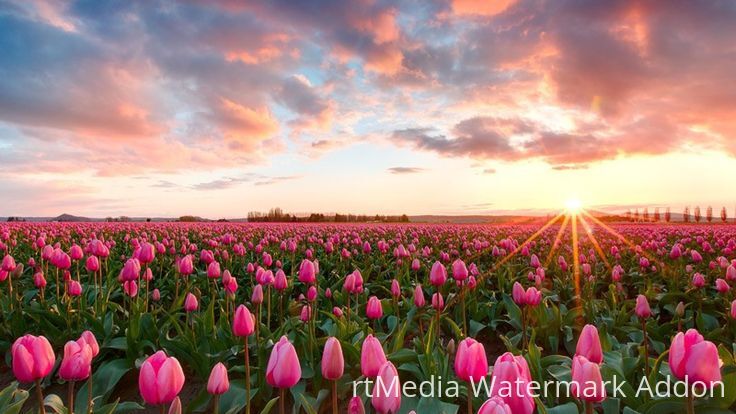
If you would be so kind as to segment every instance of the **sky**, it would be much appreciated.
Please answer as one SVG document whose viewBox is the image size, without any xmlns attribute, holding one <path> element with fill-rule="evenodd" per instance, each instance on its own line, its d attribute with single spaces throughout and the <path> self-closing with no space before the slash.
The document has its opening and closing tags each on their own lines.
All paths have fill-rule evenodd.
<svg viewBox="0 0 736 414">
<path fill-rule="evenodd" d="M 278 206 L 289 212 L 346 212 L 376 214 L 485 214 L 555 210 L 574 197 L 588 207 L 616 211 L 645 206 L 726 206 L 733 211 L 736 196 L 736 1 L 439 0 L 268 0 L 106 1 L 0 0 L 0 216 L 52 216 L 64 213 L 99 217 L 124 215 L 165 217 L 193 214 L 213 218 L 233 218 Z"/>
</svg>

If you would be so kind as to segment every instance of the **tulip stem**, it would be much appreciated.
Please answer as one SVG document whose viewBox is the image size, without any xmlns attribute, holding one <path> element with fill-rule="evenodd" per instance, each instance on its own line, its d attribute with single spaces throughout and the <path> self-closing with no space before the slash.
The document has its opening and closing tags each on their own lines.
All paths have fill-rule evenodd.
<svg viewBox="0 0 736 414">
<path fill-rule="evenodd" d="M 39 414 L 46 414 L 44 404 L 44 399 L 41 386 L 41 382 L 40 380 L 36 380 L 36 392 L 38 400 L 39 406 Z"/>
<path fill-rule="evenodd" d="M 332 398 L 333 414 L 338 414 L 338 407 L 337 386 L 337 381 L 333 381 L 332 384 Z"/>
<path fill-rule="evenodd" d="M 248 336 L 246 336 L 245 341 L 244 351 L 245 357 L 245 378 L 246 400 L 246 411 L 245 409 L 246 414 L 250 414 L 250 370 L 249 357 L 248 340 Z"/>
<path fill-rule="evenodd" d="M 92 412 L 92 408 L 93 388 L 93 373 L 91 372 L 87 383 L 88 391 L 87 412 L 90 413 Z"/>
<path fill-rule="evenodd" d="M 471 391 L 471 387 L 469 385 L 468 389 L 467 402 L 467 413 L 469 414 L 473 414 L 473 404 Z M 468 384 L 471 385 L 471 383 Z"/>
<path fill-rule="evenodd" d="M 642 326 L 644 338 L 643 339 L 643 353 L 645 368 L 645 376 L 649 377 L 649 369 L 648 346 L 648 338 L 645 320 L 642 320 Z"/>
<path fill-rule="evenodd" d="M 692 391 L 692 389 L 688 390 L 688 391 L 686 407 L 687 407 L 687 414 L 695 414 L 694 403 L 694 397 Z"/>
<path fill-rule="evenodd" d="M 160 407 L 160 414 L 166 414 L 166 408 L 165 404 L 161 404 Z"/>
<path fill-rule="evenodd" d="M 523 305 L 521 309 L 522 313 L 521 317 L 522 333 L 522 352 L 526 350 L 527 346 L 526 324 L 526 307 L 524 306 Z"/>
<path fill-rule="evenodd" d="M 215 414 L 219 414 L 219 395 L 214 395 L 213 400 L 214 409 L 213 413 Z"/>
<path fill-rule="evenodd" d="M 594 406 L 592 401 L 585 401 L 585 413 L 588 414 L 594 414 Z"/>
<path fill-rule="evenodd" d="M 74 394 L 75 382 L 73 381 L 69 381 L 68 384 L 68 401 L 69 413 L 73 413 L 74 411 Z"/>
<path fill-rule="evenodd" d="M 280 388 L 280 396 L 279 400 L 280 408 L 280 414 L 285 414 L 285 390 L 284 388 Z"/>
</svg>

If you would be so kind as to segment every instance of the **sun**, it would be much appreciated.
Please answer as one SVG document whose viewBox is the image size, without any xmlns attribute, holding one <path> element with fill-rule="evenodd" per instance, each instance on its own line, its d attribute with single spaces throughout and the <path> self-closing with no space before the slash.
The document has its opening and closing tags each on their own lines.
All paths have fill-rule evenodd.
<svg viewBox="0 0 736 414">
<path fill-rule="evenodd" d="M 576 198 L 571 198 L 573 199 L 568 199 L 565 203 L 566 210 L 571 213 L 575 213 L 579 212 L 582 208 L 582 204 L 580 200 Z"/>
</svg>

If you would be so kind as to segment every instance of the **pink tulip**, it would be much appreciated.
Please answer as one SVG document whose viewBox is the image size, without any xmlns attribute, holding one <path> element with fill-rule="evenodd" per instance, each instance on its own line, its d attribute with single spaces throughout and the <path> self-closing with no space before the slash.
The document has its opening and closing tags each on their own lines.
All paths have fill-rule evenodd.
<svg viewBox="0 0 736 414">
<path fill-rule="evenodd" d="M 500 397 L 510 407 L 512 414 L 533 414 L 535 407 L 535 402 L 533 396 L 528 394 L 529 387 L 528 387 L 531 377 L 527 362 L 522 356 L 515 356 L 508 352 L 499 357 L 494 365 L 491 382 L 492 386 L 491 392 L 491 396 L 496 397 Z M 509 387 L 503 384 L 515 384 L 511 388 L 511 393 L 507 392 Z M 516 381 L 519 381 L 518 386 Z"/>
<path fill-rule="evenodd" d="M 22 383 L 31 383 L 42 379 L 49 375 L 54 366 L 56 360 L 54 352 L 48 340 L 42 336 L 35 336 L 29 334 L 15 340 L 11 348 L 12 362 L 12 370 L 17 380 Z"/>
<path fill-rule="evenodd" d="M 699 273 L 695 273 L 692 278 L 692 285 L 696 288 L 702 288 L 705 284 L 705 279 L 703 275 Z"/>
<path fill-rule="evenodd" d="M 573 358 L 571 374 L 572 376 L 571 393 L 577 398 L 584 401 L 595 402 L 600 402 L 606 399 L 606 391 L 602 379 L 599 365 L 588 360 L 583 355 L 577 355 Z"/>
<path fill-rule="evenodd" d="M 333 306 L 333 315 L 338 318 L 342 317 L 343 316 L 343 312 L 339 307 L 335 306 L 334 308 Z"/>
<path fill-rule="evenodd" d="M 299 268 L 298 275 L 298 280 L 303 283 L 308 284 L 313 284 L 316 280 L 316 273 L 314 263 L 308 259 L 304 259 L 301 263 Z"/>
<path fill-rule="evenodd" d="M 280 269 L 275 273 L 274 287 L 277 291 L 282 292 L 288 288 L 288 281 L 285 272 L 281 269 Z"/>
<path fill-rule="evenodd" d="M 67 290 L 67 292 L 70 296 L 75 297 L 80 296 L 82 293 L 82 288 L 81 284 L 77 281 L 76 280 L 72 280 L 68 285 Z"/>
<path fill-rule="evenodd" d="M 129 281 L 136 280 L 139 278 L 141 267 L 139 260 L 135 258 L 131 258 L 126 261 L 123 268 L 120 273 L 120 279 L 123 281 Z"/>
<path fill-rule="evenodd" d="M 36 272 L 34 275 L 34 286 L 40 289 L 42 289 L 46 287 L 47 286 L 47 282 L 42 272 Z"/>
<path fill-rule="evenodd" d="M 152 244 L 147 242 L 143 242 L 140 247 L 137 257 L 141 264 L 148 264 L 154 261 L 155 257 L 155 249 Z"/>
<path fill-rule="evenodd" d="M 151 297 L 154 302 L 158 302 L 161 298 L 161 295 L 159 289 L 154 289 L 152 293 Z"/>
<path fill-rule="evenodd" d="M 313 302 L 317 300 L 318 294 L 317 288 L 313 285 L 311 286 L 310 286 L 307 292 L 307 299 L 309 302 Z"/>
<path fill-rule="evenodd" d="M 445 267 L 440 261 L 435 261 L 431 269 L 430 274 L 430 283 L 434 286 L 442 286 L 446 282 L 447 276 L 447 272 Z"/>
<path fill-rule="evenodd" d="M 597 328 L 593 325 L 587 324 L 589 325 L 585 325 L 578 340 L 576 348 L 576 355 L 581 355 L 593 363 L 600 364 L 603 360 L 603 356 L 602 349 Z"/>
<path fill-rule="evenodd" d="M 246 306 L 241 304 L 237 308 L 235 312 L 232 328 L 234 335 L 240 337 L 245 337 L 249 336 L 253 334 L 255 330 L 255 319 L 254 317 Z"/>
<path fill-rule="evenodd" d="M 286 336 L 282 336 L 279 341 L 273 346 L 266 370 L 266 380 L 272 387 L 281 388 L 290 388 L 297 384 L 301 377 L 301 370 L 299 360 L 295 348 L 288 340 Z"/>
<path fill-rule="evenodd" d="M 424 293 L 422 289 L 422 286 L 418 284 L 415 288 L 414 291 L 414 303 L 417 308 L 421 308 L 425 306 L 426 301 L 425 300 Z"/>
<path fill-rule="evenodd" d="M 378 339 L 371 334 L 369 334 L 364 341 L 361 350 L 361 371 L 362 375 L 369 378 L 373 378 L 377 376 L 381 367 L 387 360 L 383 349 Z"/>
<path fill-rule="evenodd" d="M 168 414 L 182 414 L 182 406 L 180 398 L 177 396 L 172 402 L 169 409 Z"/>
<path fill-rule="evenodd" d="M 88 272 L 94 272 L 98 271 L 100 267 L 98 258 L 95 256 L 89 256 L 86 261 L 85 263 L 85 267 Z"/>
<path fill-rule="evenodd" d="M 13 257 L 9 255 L 6 254 L 3 259 L 0 268 L 5 271 L 8 272 L 12 272 L 16 267 L 16 263 Z"/>
<path fill-rule="evenodd" d="M 211 371 L 208 381 L 207 386 L 207 390 L 209 394 L 214 395 L 221 395 L 228 391 L 230 387 L 228 376 L 227 369 L 224 364 L 220 362 L 215 365 Z"/>
<path fill-rule="evenodd" d="M 92 332 L 87 330 L 83 332 L 80 336 L 79 341 L 82 341 L 89 345 L 92 351 L 93 358 L 99 354 L 100 350 L 99 345 L 96 338 Z"/>
<path fill-rule="evenodd" d="M 360 397 L 356 396 L 350 399 L 348 406 L 348 414 L 365 414 L 365 409 L 362 401 Z"/>
<path fill-rule="evenodd" d="M 720 293 L 726 293 L 730 290 L 730 286 L 729 285 L 724 279 L 718 278 L 715 282 L 715 286 L 716 290 Z"/>
<path fill-rule="evenodd" d="M 196 296 L 191 293 L 188 293 L 185 300 L 184 307 L 184 308 L 186 312 L 192 312 L 197 310 L 199 305 Z"/>
<path fill-rule="evenodd" d="M 305 323 L 309 321 L 311 318 L 311 306 L 307 305 L 303 305 L 301 311 L 300 316 L 300 320 Z"/>
<path fill-rule="evenodd" d="M 263 303 L 263 294 L 262 285 L 258 284 L 253 288 L 252 296 L 251 297 L 251 302 L 256 305 Z"/>
<path fill-rule="evenodd" d="M 146 403 L 153 405 L 158 405 L 171 403 L 181 390 L 185 381 L 185 377 L 181 366 L 178 360 L 173 357 L 169 357 L 162 351 L 158 351 L 143 362 L 140 369 L 138 383 L 140 393 Z"/>
<path fill-rule="evenodd" d="M 733 265 L 729 265 L 726 272 L 726 279 L 730 281 L 736 281 L 736 267 Z"/>
<path fill-rule="evenodd" d="M 444 300 L 442 294 L 438 292 L 437 292 L 433 294 L 431 301 L 432 307 L 436 310 L 441 311 L 444 307 Z"/>
<path fill-rule="evenodd" d="M 221 275 L 221 268 L 219 262 L 215 261 L 213 261 L 208 265 L 207 272 L 207 277 L 211 279 L 215 279 L 220 277 Z"/>
<path fill-rule="evenodd" d="M 708 387 L 712 382 L 721 381 L 720 362 L 717 347 L 711 342 L 705 340 L 695 329 L 691 329 L 684 333 L 680 332 L 673 338 L 669 354 L 669 361 L 670 369 L 674 376 L 682 381 L 686 379 L 690 382 L 703 381 Z"/>
<path fill-rule="evenodd" d="M 394 298 L 398 299 L 401 295 L 401 289 L 398 280 L 394 279 L 392 280 L 391 289 L 391 293 Z"/>
<path fill-rule="evenodd" d="M 646 319 L 650 317 L 652 313 L 648 302 L 646 296 L 639 294 L 636 300 L 635 312 L 637 316 L 641 319 Z"/>
<path fill-rule="evenodd" d="M 80 381 L 88 378 L 91 372 L 91 366 L 93 355 L 93 351 L 90 345 L 85 340 L 81 339 L 77 341 L 68 341 L 64 348 L 64 353 L 58 374 L 60 378 L 66 381 Z"/>
<path fill-rule="evenodd" d="M 466 279 L 469 275 L 468 270 L 465 264 L 462 260 L 458 259 L 453 262 L 452 267 L 452 277 L 458 281 L 462 281 Z"/>
<path fill-rule="evenodd" d="M 124 293 L 132 298 L 137 296 L 138 290 L 138 286 L 135 280 L 131 280 L 133 281 L 125 281 L 123 285 L 123 287 Z"/>
<path fill-rule="evenodd" d="M 511 408 L 506 404 L 502 398 L 498 397 L 492 397 L 485 402 L 480 408 L 477 414 L 513 414 Z"/>
<path fill-rule="evenodd" d="M 380 369 L 376 380 L 376 384 L 373 390 L 371 403 L 377 413 L 384 414 L 397 414 L 401 404 L 401 391 L 398 373 L 394 365 L 390 362 L 385 362 Z"/>
<path fill-rule="evenodd" d="M 472 338 L 467 338 L 459 343 L 454 363 L 455 374 L 463 381 L 468 382 L 476 383 L 488 374 L 488 365 L 485 350 L 483 345 Z"/>
<path fill-rule="evenodd" d="M 526 305 L 531 306 L 529 307 L 534 307 L 538 306 L 541 302 L 542 298 L 542 294 L 539 290 L 534 287 L 529 287 L 526 291 L 524 296 Z"/>
<path fill-rule="evenodd" d="M 381 318 L 383 314 L 382 307 L 380 300 L 375 296 L 371 296 L 367 302 L 366 311 L 366 316 L 370 319 L 375 320 Z"/>
<path fill-rule="evenodd" d="M 194 272 L 194 267 L 191 255 L 186 255 L 179 260 L 178 267 L 178 271 L 181 275 L 188 276 Z"/>
<path fill-rule="evenodd" d="M 526 293 L 523 287 L 519 282 L 515 282 L 513 286 L 512 292 L 512 296 L 513 300 L 517 305 L 521 307 L 526 305 Z"/>
<path fill-rule="evenodd" d="M 325 344 L 324 350 L 321 363 L 321 370 L 323 378 L 330 380 L 338 380 L 344 374 L 344 358 L 340 342 L 334 337 L 330 337 Z"/>
</svg>

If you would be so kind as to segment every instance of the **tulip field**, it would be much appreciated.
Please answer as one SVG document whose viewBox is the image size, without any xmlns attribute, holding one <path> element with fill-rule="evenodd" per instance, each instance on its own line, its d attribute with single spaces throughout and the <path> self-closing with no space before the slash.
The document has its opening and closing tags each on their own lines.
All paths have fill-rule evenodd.
<svg viewBox="0 0 736 414">
<path fill-rule="evenodd" d="M 359 413 L 602 414 L 736 413 L 736 226 L 728 224 L 605 223 L 584 213 L 566 213 L 536 224 L 454 225 L 424 224 L 133 223 L 0 223 L 0 351 L 4 356 L 0 376 L 0 413 Z"/>
</svg>

